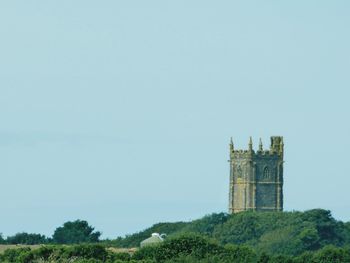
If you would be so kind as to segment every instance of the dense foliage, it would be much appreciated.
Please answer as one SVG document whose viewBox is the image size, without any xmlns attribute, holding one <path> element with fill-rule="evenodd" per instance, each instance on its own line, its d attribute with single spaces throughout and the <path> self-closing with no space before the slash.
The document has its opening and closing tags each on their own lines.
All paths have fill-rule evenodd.
<svg viewBox="0 0 350 263">
<path fill-rule="evenodd" d="M 79 220 L 65 223 L 56 229 L 51 239 L 38 234 L 21 233 L 5 238 L 0 235 L 0 243 L 7 244 L 48 244 L 38 249 L 23 248 L 8 250 L 0 256 L 0 262 L 68 262 L 99 262 L 162 262 L 166 263 L 175 262 L 200 262 L 204 263 L 227 262 L 289 262 L 293 263 L 322 262 L 350 262 L 350 222 L 345 223 L 334 219 L 329 210 L 315 209 L 303 212 L 244 212 L 231 215 L 223 213 L 209 215 L 197 220 L 189 222 L 163 223 L 156 224 L 141 232 L 112 240 L 98 240 L 101 233 L 97 231 L 85 221 Z M 106 247 L 138 247 L 141 241 L 147 238 L 154 232 L 167 234 L 166 241 L 159 245 L 140 249 L 133 255 L 126 253 L 114 253 Z M 61 246 L 51 244 L 79 244 L 85 243 L 81 245 Z"/>
<path fill-rule="evenodd" d="M 68 262 L 76 260 L 94 260 L 91 262 L 104 262 L 109 259 L 110 254 L 103 246 L 99 245 L 85 245 L 63 246 L 59 246 L 50 245 L 46 246 L 43 246 L 37 249 L 31 250 L 30 248 L 26 248 L 8 249 L 4 253 L 0 255 L 0 262 L 17 263 L 44 262 L 42 261 L 55 262 Z"/>
<path fill-rule="evenodd" d="M 327 245 L 342 246 L 350 244 L 350 223 L 345 223 L 335 220 L 331 215 L 330 211 L 319 209 L 315 209 L 304 212 L 246 212 L 230 215 L 224 213 L 208 215 L 201 219 L 190 222 L 168 223 L 157 224 L 146 230 L 135 234 L 114 240 L 110 243 L 122 247 L 134 247 L 153 232 L 166 233 L 170 237 L 182 233 L 197 233 L 217 240 L 222 245 L 231 244 L 248 246 L 254 249 L 258 253 L 265 252 L 271 254 L 298 255 L 307 251 L 314 251 L 322 248 Z"/>
<path fill-rule="evenodd" d="M 160 223 L 156 224 L 149 228 L 145 230 L 131 235 L 127 235 L 123 238 L 119 236 L 116 240 L 108 241 L 104 242 L 117 247 L 125 247 L 123 248 L 132 247 L 138 247 L 140 244 L 140 242 L 150 237 L 152 233 L 160 233 L 171 234 L 180 232 L 186 225 L 191 224 L 189 223 L 181 222 L 178 222 L 174 223 Z"/>
<path fill-rule="evenodd" d="M 62 227 L 58 227 L 55 231 L 52 238 L 54 243 L 61 244 L 74 244 L 83 243 L 98 242 L 101 234 L 100 232 L 94 232 L 94 228 L 88 224 L 88 222 L 81 220 L 77 220 L 72 222 L 66 222 Z"/>
<path fill-rule="evenodd" d="M 18 233 L 13 236 L 11 236 L 7 237 L 6 242 L 8 244 L 24 244 L 28 245 L 39 244 L 44 244 L 49 242 L 49 240 L 43 235 L 37 234 L 23 233 Z"/>
<path fill-rule="evenodd" d="M 333 263 L 350 262 L 350 248 L 340 248 L 333 246 L 327 246 L 317 251 L 304 253 L 299 256 L 273 255 L 269 255 L 265 253 L 258 254 L 251 248 L 241 245 L 227 245 L 223 246 L 214 240 L 206 238 L 199 235 L 191 234 L 189 235 L 181 235 L 170 238 L 158 245 L 142 248 L 133 254 L 113 252 L 101 245 L 73 245 L 69 246 L 59 245 L 48 245 L 32 250 L 28 248 L 9 249 L 0 255 L 0 262 L 7 263 L 67 263 L 65 262 L 85 263 L 171 263 L 175 262 L 180 263 L 265 263 Z"/>
<path fill-rule="evenodd" d="M 217 226 L 211 235 L 224 244 L 230 243 L 237 244 L 245 244 L 253 247 L 258 251 L 262 251 L 270 253 L 281 254 L 296 255 L 305 251 L 316 250 L 330 244 L 338 246 L 346 244 L 345 240 L 349 237 L 350 232 L 346 230 L 343 223 L 335 220 L 331 215 L 329 211 L 318 209 L 304 212 L 266 213 L 240 213 L 232 216 L 223 224 Z"/>
<path fill-rule="evenodd" d="M 0 244 L 5 244 L 6 242 L 6 241 L 3 237 L 2 233 L 0 233 Z"/>
<path fill-rule="evenodd" d="M 0 233 L 0 244 L 22 244 L 26 245 L 43 244 L 53 243 L 56 244 L 69 244 L 90 243 L 94 243 L 99 242 L 99 238 L 101 233 L 97 231 L 95 233 L 93 227 L 89 225 L 87 221 L 79 220 L 74 221 L 69 221 L 63 224 L 63 226 L 59 227 L 55 230 L 52 238 L 48 238 L 43 235 L 38 234 L 34 234 L 22 232 L 23 233 L 18 233 L 12 236 L 8 236 L 5 240 Z"/>
</svg>

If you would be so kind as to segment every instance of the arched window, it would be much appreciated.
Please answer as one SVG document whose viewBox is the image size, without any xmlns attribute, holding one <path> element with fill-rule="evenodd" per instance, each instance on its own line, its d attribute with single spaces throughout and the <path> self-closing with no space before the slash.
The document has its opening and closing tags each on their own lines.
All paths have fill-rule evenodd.
<svg viewBox="0 0 350 263">
<path fill-rule="evenodd" d="M 269 178 L 270 175 L 268 167 L 265 167 L 263 171 L 263 178 Z"/>
<path fill-rule="evenodd" d="M 238 166 L 237 171 L 237 175 L 240 179 L 242 176 L 242 171 L 241 166 Z"/>
</svg>

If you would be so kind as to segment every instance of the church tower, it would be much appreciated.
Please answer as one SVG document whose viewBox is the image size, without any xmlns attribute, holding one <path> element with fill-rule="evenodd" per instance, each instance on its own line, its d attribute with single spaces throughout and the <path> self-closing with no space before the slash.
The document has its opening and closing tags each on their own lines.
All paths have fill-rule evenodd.
<svg viewBox="0 0 350 263">
<path fill-rule="evenodd" d="M 235 150 L 232 138 L 230 144 L 230 178 L 229 201 L 229 212 L 234 213 L 248 210 L 259 211 L 283 211 L 283 158 L 284 148 L 283 137 L 277 136 L 272 136 L 271 141 L 270 150 L 264 150 L 261 139 L 260 138 L 259 149 L 255 152 L 253 148 L 252 138 L 249 139 L 248 150 Z"/>
</svg>

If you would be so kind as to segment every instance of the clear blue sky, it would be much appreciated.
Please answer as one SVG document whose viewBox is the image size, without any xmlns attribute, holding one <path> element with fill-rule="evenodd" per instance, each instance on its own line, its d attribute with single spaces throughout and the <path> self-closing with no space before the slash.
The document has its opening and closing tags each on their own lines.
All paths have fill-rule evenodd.
<svg viewBox="0 0 350 263">
<path fill-rule="evenodd" d="M 246 148 L 249 136 L 253 136 L 256 148 L 259 136 L 268 147 L 270 135 L 282 135 L 285 139 L 285 211 L 316 208 L 330 209 L 337 219 L 350 221 L 349 187 L 350 183 L 349 162 L 350 138 L 349 106 L 350 90 L 350 1 L 210 1 L 201 0 L 151 1 L 90 1 L 84 0 L 24 1 L 1 1 L 0 6 L 0 201 L 0 232 L 7 236 L 22 231 L 50 234 L 66 220 L 85 219 L 109 238 L 139 231 L 156 222 L 194 219 L 213 212 L 227 211 L 229 168 L 227 163 L 229 137 L 233 136 L 237 148 Z"/>
</svg>

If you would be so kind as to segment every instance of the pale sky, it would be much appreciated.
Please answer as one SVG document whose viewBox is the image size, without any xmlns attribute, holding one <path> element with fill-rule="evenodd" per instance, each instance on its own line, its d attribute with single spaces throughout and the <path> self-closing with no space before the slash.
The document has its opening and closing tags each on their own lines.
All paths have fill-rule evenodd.
<svg viewBox="0 0 350 263">
<path fill-rule="evenodd" d="M 249 136 L 253 136 L 256 149 L 260 136 L 267 148 L 271 134 L 285 136 L 285 167 L 284 206 L 286 211 L 316 208 L 330 209 L 337 219 L 350 221 L 349 191 L 350 175 L 348 167 L 350 144 L 349 100 L 350 96 L 350 1 L 225 1 L 187 0 L 129 1 L 47 0 L 25 1 L 10 0 L 0 2 L 0 198 L 1 202 L 0 231 L 6 236 L 22 231 L 52 235 L 54 229 L 69 220 L 86 220 L 109 238 L 139 231 L 157 222 L 196 219 L 213 212 L 227 211 L 229 170 L 228 162 L 228 141 L 232 135 L 237 148 L 247 149 Z"/>
</svg>

